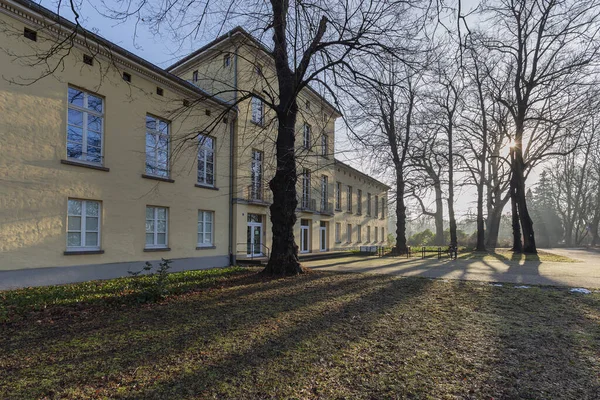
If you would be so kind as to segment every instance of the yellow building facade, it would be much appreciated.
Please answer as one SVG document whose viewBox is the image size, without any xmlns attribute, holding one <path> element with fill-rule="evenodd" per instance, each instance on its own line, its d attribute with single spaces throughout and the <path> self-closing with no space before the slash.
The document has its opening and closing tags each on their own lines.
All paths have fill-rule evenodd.
<svg viewBox="0 0 600 400">
<path fill-rule="evenodd" d="M 248 35 L 237 29 L 165 71 L 90 32 L 82 31 L 70 41 L 68 50 L 54 55 L 42 64 L 30 56 L 42 54 L 72 31 L 72 26 L 43 7 L 20 0 L 0 0 L 1 43 L 0 118 L 0 288 L 58 283 L 125 276 L 129 270 L 140 270 L 145 261 L 156 262 L 162 258 L 174 259 L 173 270 L 194 269 L 225 266 L 242 259 L 267 256 L 270 244 L 269 207 L 271 199 L 268 183 L 274 171 L 272 111 L 251 96 L 233 108 L 231 102 L 264 85 L 272 91 L 273 68 L 265 54 L 235 41 Z M 334 209 L 337 183 L 362 191 L 366 209 L 367 193 L 386 199 L 388 187 L 335 159 L 335 120 L 340 113 L 313 90 L 305 90 L 301 95 L 302 108 L 298 122 L 299 204 L 296 236 L 302 254 L 354 248 L 361 244 L 382 244 L 383 233 L 366 237 L 366 227 L 385 229 L 386 218 Z M 361 226 L 363 239 L 337 240 L 335 224 Z"/>
<path fill-rule="evenodd" d="M 268 49 L 241 28 L 236 28 L 174 64 L 167 70 L 200 87 L 221 97 L 237 101 L 239 110 L 233 145 L 234 152 L 233 161 L 234 182 L 233 191 L 233 222 L 236 247 L 235 258 L 239 260 L 267 256 L 272 238 L 269 226 L 269 206 L 271 202 L 268 183 L 275 173 L 275 142 L 277 126 L 273 111 L 268 106 L 270 99 L 275 98 L 278 90 L 274 64 Z M 298 205 L 295 235 L 301 254 L 348 250 L 368 245 L 382 245 L 386 240 L 387 219 L 386 212 L 388 186 L 335 159 L 335 120 L 341 116 L 339 111 L 309 86 L 300 93 L 298 102 L 299 110 L 296 126 L 296 149 L 298 181 L 297 191 Z M 344 205 L 337 207 L 335 201 L 338 197 Z M 353 205 L 349 210 L 347 204 Z"/>
</svg>

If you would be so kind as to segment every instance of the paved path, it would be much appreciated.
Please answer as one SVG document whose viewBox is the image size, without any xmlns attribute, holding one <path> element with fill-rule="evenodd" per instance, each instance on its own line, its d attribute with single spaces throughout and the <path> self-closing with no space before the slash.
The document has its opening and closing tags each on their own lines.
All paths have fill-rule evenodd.
<svg viewBox="0 0 600 400">
<path fill-rule="evenodd" d="M 577 253 L 577 250 L 562 250 L 554 252 L 585 261 L 576 263 L 544 262 L 532 261 L 524 262 L 478 260 L 453 260 L 421 259 L 413 258 L 409 260 L 401 257 L 388 257 L 384 258 L 359 256 L 325 260 L 307 261 L 302 264 L 315 270 L 332 271 L 378 273 L 406 276 L 498 282 L 543 285 L 595 288 L 600 288 L 600 253 L 592 254 L 585 252 Z M 567 254 L 566 251 L 575 253 Z"/>
</svg>

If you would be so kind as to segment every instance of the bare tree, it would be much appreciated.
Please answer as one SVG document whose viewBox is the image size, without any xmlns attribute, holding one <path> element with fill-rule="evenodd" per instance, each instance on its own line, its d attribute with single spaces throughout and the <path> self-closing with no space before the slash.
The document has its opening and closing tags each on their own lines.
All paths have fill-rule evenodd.
<svg viewBox="0 0 600 400">
<path fill-rule="evenodd" d="M 483 16 L 489 16 L 485 23 L 491 24 L 484 45 L 493 53 L 501 57 L 504 69 L 512 81 L 511 90 L 505 93 L 499 92 L 496 100 L 508 110 L 514 122 L 514 153 L 515 159 L 513 170 L 518 211 L 524 242 L 524 253 L 537 253 L 532 221 L 527 207 L 525 182 L 527 168 L 549 156 L 568 153 L 571 149 L 559 149 L 567 140 L 578 134 L 577 116 L 580 109 L 586 109 L 587 93 L 596 78 L 593 69 L 598 62 L 600 5 L 599 1 L 549 0 L 498 0 L 485 3 Z"/>
</svg>

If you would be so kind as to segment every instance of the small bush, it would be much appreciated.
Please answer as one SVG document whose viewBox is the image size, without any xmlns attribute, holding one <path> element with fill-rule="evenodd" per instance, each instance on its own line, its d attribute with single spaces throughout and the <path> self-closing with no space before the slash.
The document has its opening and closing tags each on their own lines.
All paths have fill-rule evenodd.
<svg viewBox="0 0 600 400">
<path fill-rule="evenodd" d="M 153 265 L 147 261 L 142 269 L 138 271 L 127 271 L 134 279 L 132 281 L 132 285 L 138 293 L 137 295 L 138 301 L 144 303 L 158 301 L 168 294 L 167 281 L 168 274 L 171 267 L 172 260 L 162 258 L 156 271 L 152 273 Z M 146 275 L 145 279 L 141 278 Z"/>
</svg>

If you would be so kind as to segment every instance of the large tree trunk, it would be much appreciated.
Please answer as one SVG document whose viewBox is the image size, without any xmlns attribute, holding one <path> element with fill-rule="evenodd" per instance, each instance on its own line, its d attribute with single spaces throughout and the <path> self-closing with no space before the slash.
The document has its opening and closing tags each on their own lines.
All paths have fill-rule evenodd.
<svg viewBox="0 0 600 400">
<path fill-rule="evenodd" d="M 485 225 L 483 213 L 484 172 L 482 170 L 480 178 L 481 180 L 477 187 L 477 238 L 476 251 L 486 251 L 485 240 Z M 490 217 L 488 214 L 488 220 Z"/>
<path fill-rule="evenodd" d="M 457 246 L 457 226 L 455 217 L 454 206 L 454 192 L 453 169 L 453 138 L 452 131 L 450 128 L 449 135 L 449 146 L 448 165 L 449 171 L 448 178 L 448 207 L 449 219 L 450 241 L 450 246 Z"/>
<path fill-rule="evenodd" d="M 493 250 L 497 247 L 497 243 L 502 213 L 502 208 L 497 208 L 488 213 L 487 224 L 487 230 L 486 247 Z"/>
<path fill-rule="evenodd" d="M 295 148 L 295 127 L 298 110 L 297 101 L 297 75 L 291 71 L 288 56 L 286 33 L 286 19 L 289 3 L 273 0 L 271 4 L 273 9 L 273 38 L 274 46 L 273 53 L 277 74 L 279 89 L 279 104 L 275 110 L 278 122 L 278 131 L 276 143 L 276 174 L 269 183 L 273 196 L 273 203 L 270 207 L 273 237 L 271 255 L 267 265 L 263 272 L 272 275 L 295 275 L 303 272 L 298 257 L 298 247 L 295 242 L 294 227 L 296 221 L 297 195 L 296 188 L 297 178 Z"/>
<path fill-rule="evenodd" d="M 594 214 L 592 220 L 590 229 L 592 237 L 591 244 L 593 246 L 600 245 L 599 224 L 600 226 L 600 182 L 598 182 L 598 186 L 596 198 Z"/>
<path fill-rule="evenodd" d="M 399 254 L 407 253 L 406 224 L 406 208 L 404 200 L 404 195 L 405 185 L 402 168 L 396 168 L 397 197 L 396 216 L 397 220 L 396 229 L 396 250 Z"/>
<path fill-rule="evenodd" d="M 436 231 L 435 236 L 435 245 L 442 246 L 444 245 L 444 238 L 443 215 L 443 201 L 441 185 L 439 181 L 434 182 L 435 200 L 435 217 L 434 215 Z"/>
<path fill-rule="evenodd" d="M 518 196 L 517 181 L 515 171 L 516 166 L 515 157 L 515 151 L 514 147 L 511 151 L 511 169 L 510 188 L 511 214 L 513 241 L 512 251 L 519 253 L 523 252 L 523 248 L 521 238 L 520 221 L 519 217 L 518 200 Z"/>
<path fill-rule="evenodd" d="M 514 166 L 512 171 L 514 175 L 517 199 L 517 208 L 523 236 L 523 252 L 529 254 L 537 254 L 537 251 L 533 227 L 533 223 L 528 210 L 526 198 L 525 177 L 524 173 L 525 167 L 523 157 L 523 147 L 522 143 L 524 128 L 523 129 L 524 111 L 520 109 L 520 115 L 516 122 L 515 144 L 514 153 Z"/>
<path fill-rule="evenodd" d="M 273 238 L 271 255 L 264 272 L 273 275 L 294 275 L 302 272 L 298 257 L 298 247 L 295 242 L 294 227 L 297 219 L 296 210 L 298 202 L 296 192 L 297 174 L 294 148 L 295 136 L 294 138 L 297 107 L 293 107 L 287 115 L 279 118 L 278 123 L 278 137 L 276 147 L 277 170 L 275 175 L 269 184 L 273 194 L 273 202 L 270 206 Z"/>
</svg>

